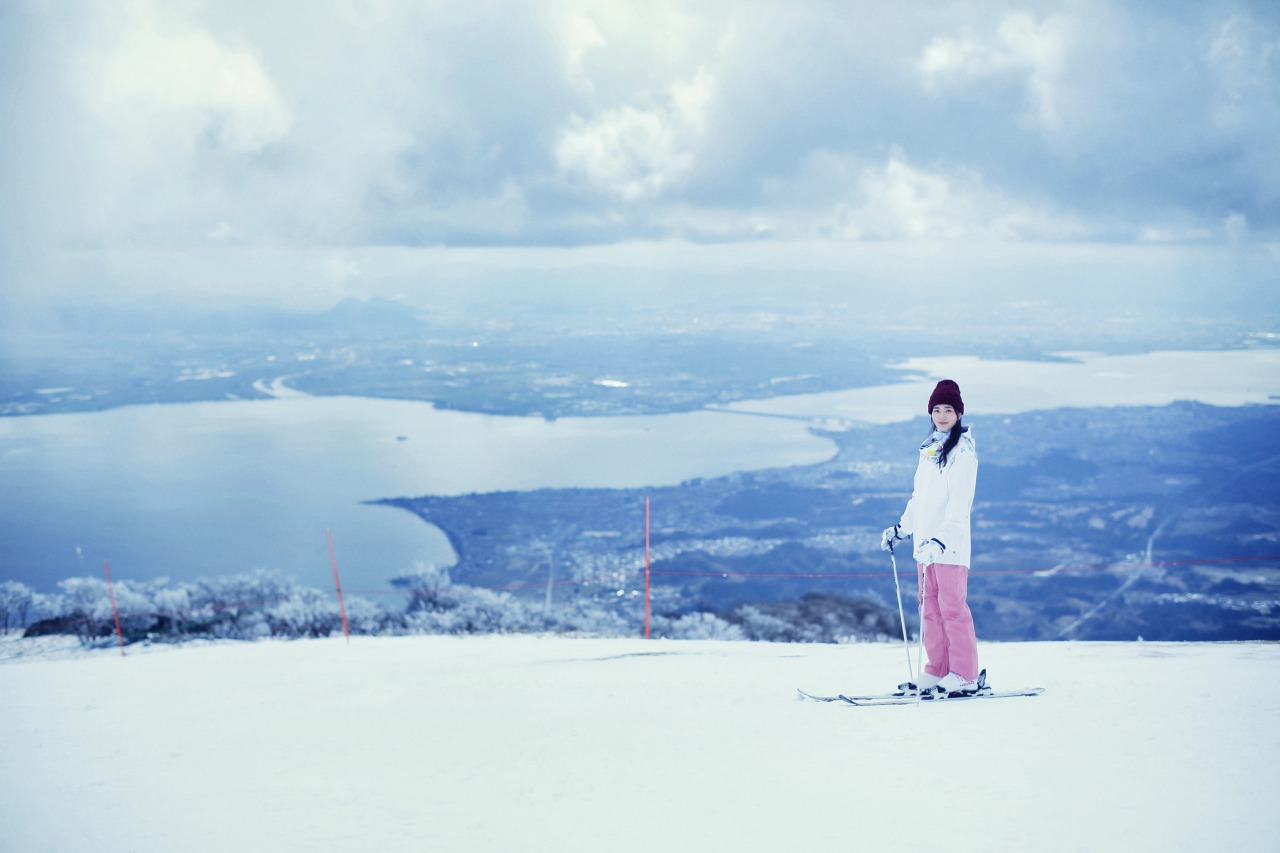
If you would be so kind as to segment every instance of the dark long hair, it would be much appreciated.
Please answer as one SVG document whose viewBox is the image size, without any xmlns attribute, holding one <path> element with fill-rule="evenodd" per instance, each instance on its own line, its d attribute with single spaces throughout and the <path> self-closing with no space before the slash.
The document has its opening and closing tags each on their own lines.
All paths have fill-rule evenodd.
<svg viewBox="0 0 1280 853">
<path fill-rule="evenodd" d="M 949 454 L 958 444 L 963 433 L 967 431 L 967 427 L 962 427 L 962 416 L 958 416 L 956 422 L 950 431 L 948 436 L 942 446 L 938 461 L 939 468 L 945 467 Z M 936 429 L 936 427 L 931 430 L 930 436 Z"/>
</svg>

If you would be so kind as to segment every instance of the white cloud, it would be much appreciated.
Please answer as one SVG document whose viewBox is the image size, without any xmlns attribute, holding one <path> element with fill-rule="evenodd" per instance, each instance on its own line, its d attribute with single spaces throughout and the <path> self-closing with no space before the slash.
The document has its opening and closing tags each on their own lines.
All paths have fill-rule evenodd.
<svg viewBox="0 0 1280 853">
<path fill-rule="evenodd" d="M 850 237 L 891 237 L 956 239 L 974 229 L 977 213 L 972 200 L 957 192 L 949 178 L 912 167 L 899 152 L 895 151 L 884 165 L 866 169 L 859 182 L 859 200 L 853 204 L 840 207 L 844 235 Z"/>
<path fill-rule="evenodd" d="M 1231 129 L 1247 124 L 1256 117 L 1259 111 L 1274 113 L 1276 109 L 1277 81 L 1280 77 L 1280 40 L 1270 33 L 1272 40 L 1267 40 L 1245 15 L 1235 14 L 1215 25 L 1204 56 L 1216 84 L 1216 107 L 1214 118 L 1219 126 Z"/>
<path fill-rule="evenodd" d="M 1083 235 L 1082 225 L 1068 217 L 1026 202 L 1016 200 L 986 186 L 980 176 L 969 169 L 957 169 L 949 173 L 938 168 L 928 169 L 911 164 L 902 150 L 895 148 L 884 163 L 862 168 L 850 199 L 837 205 L 832 222 L 832 234 L 847 239 L 959 240 L 977 238 L 991 240 L 1061 240 Z"/>
<path fill-rule="evenodd" d="M 49 213 L 58 237 L 81 245 L 159 245 L 174 241 L 236 244 L 261 237 L 264 222 L 285 202 L 279 187 L 265 188 L 259 176 L 278 167 L 280 152 L 290 146 L 298 118 L 251 40 L 221 32 L 196 16 L 202 8 L 191 4 L 159 5 L 143 1 L 92 4 L 65 37 L 74 48 L 66 55 L 59 84 L 76 119 L 62 130 L 82 175 L 78 202 Z M 45 166 L 53 171 L 64 167 L 52 154 Z"/>
<path fill-rule="evenodd" d="M 1032 201 L 992 187 L 972 168 L 914 163 L 900 147 L 894 146 L 886 158 L 874 163 L 846 153 L 823 150 L 812 152 L 793 176 L 771 180 L 765 205 L 748 208 L 711 208 L 686 204 L 670 204 L 652 215 L 667 231 L 698 240 L 768 240 L 904 241 L 922 243 L 1041 241 L 1066 241 L 1097 236 L 1089 224 L 1048 204 Z"/>
<path fill-rule="evenodd" d="M 607 41 L 593 21 L 581 14 L 570 14 L 562 26 L 561 41 L 563 46 L 566 74 L 576 85 L 589 90 L 594 88 L 593 81 L 584 68 L 584 59 L 591 50 L 607 46 Z"/>
<path fill-rule="evenodd" d="M 706 69 L 700 69 L 691 80 L 676 83 L 657 104 L 644 108 L 627 104 L 609 109 L 590 119 L 572 114 L 555 144 L 554 155 L 557 166 L 565 176 L 584 179 L 590 186 L 625 200 L 635 200 L 657 196 L 682 182 L 694 167 L 696 149 L 706 130 L 706 114 L 715 86 L 712 76 Z"/>
<path fill-rule="evenodd" d="M 1071 28 L 1064 16 L 1052 15 L 1038 22 L 1028 13 L 1014 12 L 1004 16 L 994 34 L 989 39 L 978 39 L 968 33 L 953 37 L 935 37 L 925 48 L 917 63 L 917 69 L 926 88 L 937 89 L 954 82 L 963 82 L 998 75 L 1012 74 L 1025 78 L 1025 87 L 1032 103 L 1034 118 L 1046 129 L 1056 129 L 1061 123 L 1058 90 L 1071 41 Z"/>
<path fill-rule="evenodd" d="M 196 30 L 174 33 L 163 33 L 144 21 L 139 21 L 104 62 L 90 92 L 94 107 L 103 122 L 136 139 L 161 127 L 179 129 L 178 142 L 191 145 L 212 136 L 221 147 L 236 153 L 252 153 L 284 138 L 294 119 L 273 83 L 251 51 L 219 42 L 207 32 Z"/>
<path fill-rule="evenodd" d="M 660 198 L 682 187 L 697 165 L 699 150 L 709 135 L 708 113 L 718 88 L 715 64 L 731 47 L 735 31 L 732 20 L 679 3 L 639 4 L 578 0 L 567 13 L 559 6 L 559 45 L 568 79 L 581 96 L 581 102 L 560 123 L 549 152 L 559 177 L 572 189 L 584 188 L 624 201 Z"/>
</svg>

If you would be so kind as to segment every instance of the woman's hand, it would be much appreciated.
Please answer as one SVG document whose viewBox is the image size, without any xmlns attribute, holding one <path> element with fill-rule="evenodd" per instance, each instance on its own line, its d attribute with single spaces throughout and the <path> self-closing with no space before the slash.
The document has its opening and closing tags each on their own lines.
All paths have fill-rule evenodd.
<svg viewBox="0 0 1280 853">
<path fill-rule="evenodd" d="M 919 564 L 930 565 L 937 563 L 942 557 L 944 550 L 942 544 L 935 539 L 931 539 L 916 547 L 914 554 L 914 558 Z"/>
</svg>

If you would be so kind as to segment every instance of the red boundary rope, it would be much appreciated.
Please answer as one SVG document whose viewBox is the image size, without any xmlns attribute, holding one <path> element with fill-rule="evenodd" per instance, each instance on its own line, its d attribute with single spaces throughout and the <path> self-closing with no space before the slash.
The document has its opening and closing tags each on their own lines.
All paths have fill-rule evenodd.
<svg viewBox="0 0 1280 853">
<path fill-rule="evenodd" d="M 1248 557 L 1218 558 L 1172 561 L 1158 561 L 1146 563 L 1131 563 L 1079 566 L 1032 568 L 971 570 L 970 574 L 1045 574 L 1074 571 L 1106 571 L 1158 567 L 1171 567 L 1218 564 L 1234 562 L 1272 560 L 1280 560 L 1280 554 Z M 654 570 L 653 574 L 725 577 L 813 578 L 892 577 L 892 572 L 813 573 L 697 571 Z"/>
<path fill-rule="evenodd" d="M 1057 567 L 973 570 L 971 574 L 997 575 L 1002 574 L 1044 574 L 1080 571 L 1107 571 L 1161 567 L 1174 567 L 1256 561 L 1280 561 L 1280 554 L 1248 557 L 1218 558 L 1079 566 L 1061 566 Z M 691 571 L 650 569 L 647 574 L 695 577 L 801 579 L 831 579 L 892 577 L 892 572 L 746 572 L 724 571 Z M 630 577 L 638 577 L 645 574 L 644 569 L 592 578 L 554 581 L 554 586 L 592 584 L 611 585 Z M 487 587 L 472 587 L 491 591 L 509 591 L 530 588 L 545 588 L 546 582 L 514 582 L 509 584 Z M 414 590 L 347 590 L 353 594 L 374 595 L 412 595 Z"/>
</svg>

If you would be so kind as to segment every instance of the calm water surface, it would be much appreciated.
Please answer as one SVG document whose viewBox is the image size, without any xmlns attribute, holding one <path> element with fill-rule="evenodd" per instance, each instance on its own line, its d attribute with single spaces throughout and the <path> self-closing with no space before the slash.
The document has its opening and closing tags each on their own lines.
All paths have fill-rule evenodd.
<svg viewBox="0 0 1280 853">
<path fill-rule="evenodd" d="M 831 457 L 836 448 L 795 421 L 706 412 L 658 416 L 547 420 L 438 410 L 425 403 L 344 397 L 309 397 L 274 400 L 128 407 L 109 411 L 0 419 L 0 579 L 16 579 L 50 592 L 61 578 L 101 574 L 106 559 L 115 577 L 191 579 L 263 568 L 281 570 L 315 587 L 333 582 L 324 531 L 332 530 L 344 587 L 383 589 L 386 580 L 423 562 L 452 563 L 456 559 L 442 532 L 401 509 L 361 505 L 376 498 L 564 487 L 623 488 L 664 485 L 741 470 L 816 463 Z"/>
</svg>

